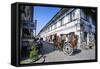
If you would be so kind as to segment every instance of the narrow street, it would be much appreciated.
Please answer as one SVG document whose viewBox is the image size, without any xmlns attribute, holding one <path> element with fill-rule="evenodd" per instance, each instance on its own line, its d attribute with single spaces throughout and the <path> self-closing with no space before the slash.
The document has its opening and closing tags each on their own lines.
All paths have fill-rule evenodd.
<svg viewBox="0 0 100 69">
<path fill-rule="evenodd" d="M 45 62 L 43 63 L 48 62 L 53 62 L 66 61 L 71 61 L 84 60 L 88 60 L 95 59 L 95 48 L 86 50 L 82 49 L 83 50 L 77 49 L 75 50 L 73 54 L 69 56 L 70 55 L 65 55 L 63 51 L 56 49 L 55 49 L 53 44 L 51 43 L 50 43 L 43 41 L 43 47 L 42 51 L 44 55 L 43 57 L 40 53 L 39 58 L 37 61 L 33 62 L 32 61 L 31 59 L 27 59 L 21 62 L 25 64 L 32 62 L 30 63 L 41 63 Z"/>
<path fill-rule="evenodd" d="M 44 58 L 42 57 L 37 61 L 34 63 L 40 63 L 44 61 L 45 62 L 54 62 L 65 61 L 69 61 L 82 60 L 86 60 L 95 59 L 95 49 L 82 50 L 78 50 L 74 52 L 71 56 L 65 55 L 63 51 L 58 50 L 54 48 L 54 45 L 50 43 L 44 41 L 43 44 L 43 48 Z M 44 59 L 45 57 L 45 61 Z"/>
</svg>

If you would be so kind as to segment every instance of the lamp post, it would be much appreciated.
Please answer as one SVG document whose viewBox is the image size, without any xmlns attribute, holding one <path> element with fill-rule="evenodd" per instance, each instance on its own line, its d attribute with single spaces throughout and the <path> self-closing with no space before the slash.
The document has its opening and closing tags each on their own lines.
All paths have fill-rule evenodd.
<svg viewBox="0 0 100 69">
<path fill-rule="evenodd" d="M 34 30 L 35 28 L 35 35 L 36 37 L 36 32 L 37 20 L 35 20 L 35 24 L 34 24 L 35 26 Z"/>
</svg>

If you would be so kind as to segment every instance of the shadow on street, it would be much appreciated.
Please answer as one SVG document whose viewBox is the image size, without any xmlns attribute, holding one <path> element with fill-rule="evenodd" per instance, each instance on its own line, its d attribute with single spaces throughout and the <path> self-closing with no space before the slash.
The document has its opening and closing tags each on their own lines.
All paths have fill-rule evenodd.
<svg viewBox="0 0 100 69">
<path fill-rule="evenodd" d="M 72 56 L 73 56 L 80 53 L 82 51 L 79 49 L 74 49 L 73 54 L 72 52 Z"/>
<path fill-rule="evenodd" d="M 42 51 L 44 55 L 52 52 L 55 51 L 55 45 L 54 47 L 53 43 L 49 43 L 44 41 L 43 44 L 43 50 Z"/>
</svg>

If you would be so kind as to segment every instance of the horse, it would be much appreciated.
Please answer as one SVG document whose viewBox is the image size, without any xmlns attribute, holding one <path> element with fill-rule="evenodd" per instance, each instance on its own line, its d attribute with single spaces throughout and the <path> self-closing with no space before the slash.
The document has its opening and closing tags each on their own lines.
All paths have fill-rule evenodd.
<svg viewBox="0 0 100 69">
<path fill-rule="evenodd" d="M 74 34 L 76 33 L 72 33 L 72 35 L 69 42 L 71 44 L 72 48 L 76 48 L 77 46 L 78 40 L 78 36 Z"/>
</svg>

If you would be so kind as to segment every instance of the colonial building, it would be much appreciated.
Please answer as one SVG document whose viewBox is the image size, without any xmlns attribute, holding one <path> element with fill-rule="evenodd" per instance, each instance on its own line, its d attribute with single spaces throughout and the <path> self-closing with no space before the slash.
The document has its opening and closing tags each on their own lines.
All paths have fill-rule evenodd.
<svg viewBox="0 0 100 69">
<path fill-rule="evenodd" d="M 20 8 L 20 27 L 21 25 L 20 30 L 20 39 L 21 37 L 20 45 L 21 59 L 23 59 L 27 57 L 29 57 L 29 52 L 31 48 L 33 40 L 34 35 L 35 37 L 35 32 L 36 28 L 35 24 L 33 20 L 33 8 L 34 7 L 30 6 L 21 5 Z"/>
<path fill-rule="evenodd" d="M 95 9 L 87 8 L 89 9 L 85 8 L 62 8 L 48 23 L 43 27 L 45 28 L 42 28 L 38 35 L 38 36 L 43 38 L 44 41 L 52 42 L 52 41 L 54 37 L 54 35 L 62 36 L 60 35 L 64 34 L 68 34 L 72 32 L 75 32 L 76 35 L 78 35 L 78 48 L 80 48 L 80 46 L 81 42 L 86 41 L 88 45 L 90 39 L 91 37 L 94 41 L 95 39 L 95 33 L 96 17 L 96 13 Z"/>
</svg>

